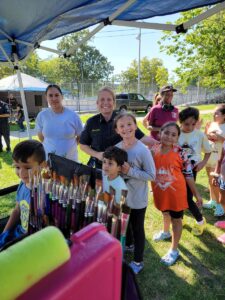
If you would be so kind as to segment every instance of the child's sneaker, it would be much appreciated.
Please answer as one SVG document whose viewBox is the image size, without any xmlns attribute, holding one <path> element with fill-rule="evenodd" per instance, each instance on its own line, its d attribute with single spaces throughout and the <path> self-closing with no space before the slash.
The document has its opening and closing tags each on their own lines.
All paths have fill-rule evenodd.
<svg viewBox="0 0 225 300">
<path fill-rule="evenodd" d="M 167 266 L 171 266 L 172 265 L 176 262 L 179 257 L 179 251 L 177 250 L 169 250 L 169 251 L 166 255 L 161 258 L 161 262 Z"/>
<path fill-rule="evenodd" d="M 203 208 L 210 209 L 216 208 L 216 203 L 217 205 L 216 201 L 211 199 L 211 201 L 210 199 L 207 203 L 203 203 Z"/>
<path fill-rule="evenodd" d="M 203 222 L 204 223 L 200 224 L 196 222 L 193 227 L 192 230 L 192 234 L 196 236 L 199 236 L 203 234 L 206 224 L 206 221 L 204 217 L 203 218 Z"/>
<path fill-rule="evenodd" d="M 134 250 L 134 245 L 132 244 L 133 245 L 126 246 L 125 249 L 126 252 L 133 252 Z"/>
<path fill-rule="evenodd" d="M 224 210 L 222 206 L 222 205 L 217 203 L 216 206 L 214 213 L 215 218 L 216 217 L 220 217 L 224 215 Z"/>
<path fill-rule="evenodd" d="M 224 229 L 225 229 L 225 221 L 217 221 L 214 225 L 219 228 Z"/>
<path fill-rule="evenodd" d="M 138 263 L 134 261 L 132 261 L 129 265 L 133 271 L 136 275 L 141 271 L 142 271 L 144 267 L 144 263 L 142 262 Z"/>
<path fill-rule="evenodd" d="M 224 244 L 225 244 L 225 234 L 222 235 L 217 238 L 218 242 L 219 241 Z"/>
<path fill-rule="evenodd" d="M 165 232 L 161 231 L 159 232 L 155 234 L 154 233 L 153 240 L 156 242 L 169 239 L 171 238 L 171 233 L 169 232 Z"/>
</svg>

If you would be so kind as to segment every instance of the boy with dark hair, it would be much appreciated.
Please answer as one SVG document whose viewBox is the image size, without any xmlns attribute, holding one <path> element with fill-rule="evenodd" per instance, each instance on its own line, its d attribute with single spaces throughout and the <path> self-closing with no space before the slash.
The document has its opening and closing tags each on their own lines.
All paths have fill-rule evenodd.
<svg viewBox="0 0 225 300">
<path fill-rule="evenodd" d="M 28 229 L 29 213 L 30 199 L 31 191 L 29 185 L 29 170 L 34 171 L 38 167 L 43 166 L 45 162 L 45 152 L 42 144 L 35 140 L 29 140 L 18 143 L 14 149 L 12 156 L 16 174 L 17 174 L 21 181 L 17 190 L 16 201 L 16 205 L 0 237 L 0 247 L 4 246 L 4 244 L 22 235 L 27 233 Z"/>
<path fill-rule="evenodd" d="M 196 123 L 199 119 L 199 110 L 193 107 L 188 107 L 184 109 L 179 113 L 179 121 L 181 124 L 186 120 L 190 118 L 196 121 Z"/>
<path fill-rule="evenodd" d="M 192 171 L 194 176 L 194 180 L 196 181 L 197 173 L 204 168 L 210 156 L 212 150 L 207 137 L 204 133 L 197 129 L 196 130 L 196 125 L 199 120 L 199 110 L 193 107 L 187 107 L 179 113 L 179 119 L 181 130 L 181 134 L 178 140 L 178 144 L 185 150 L 192 165 Z M 187 185 L 187 197 L 189 210 L 190 210 L 196 221 L 192 229 L 192 233 L 197 236 L 201 235 L 203 233 L 206 222 L 199 208 L 202 206 L 202 203 L 198 203 L 196 204 L 193 200 L 193 196 L 192 192 Z M 202 160 L 201 153 L 205 154 Z"/>
<path fill-rule="evenodd" d="M 117 204 L 121 203 L 120 202 L 121 194 L 122 190 L 127 190 L 127 187 L 125 183 L 123 178 L 119 175 L 121 171 L 122 166 L 128 159 L 127 152 L 115 146 L 112 146 L 107 148 L 103 154 L 103 163 L 102 167 L 103 173 L 103 191 L 106 192 L 110 192 L 110 185 L 115 191 L 115 199 Z"/>
</svg>

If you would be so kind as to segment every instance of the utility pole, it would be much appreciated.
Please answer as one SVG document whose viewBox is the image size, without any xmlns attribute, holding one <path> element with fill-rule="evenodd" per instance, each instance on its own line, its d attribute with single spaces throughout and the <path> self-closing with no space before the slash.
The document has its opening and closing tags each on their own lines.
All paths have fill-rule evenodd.
<svg viewBox="0 0 225 300">
<path fill-rule="evenodd" d="M 141 53 L 141 29 L 140 27 L 139 32 L 137 39 L 139 40 L 139 48 L 138 63 L 138 93 L 140 93 L 140 83 L 141 73 L 140 69 Z"/>
</svg>

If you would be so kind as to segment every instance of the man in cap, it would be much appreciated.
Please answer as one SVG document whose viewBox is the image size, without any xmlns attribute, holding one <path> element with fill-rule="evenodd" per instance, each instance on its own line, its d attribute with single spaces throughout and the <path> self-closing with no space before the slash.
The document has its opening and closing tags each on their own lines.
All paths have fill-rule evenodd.
<svg viewBox="0 0 225 300">
<path fill-rule="evenodd" d="M 148 118 L 149 124 L 151 128 L 151 135 L 154 139 L 159 140 L 159 133 L 160 129 L 165 123 L 170 122 L 177 122 L 179 113 L 178 108 L 172 105 L 173 93 L 177 91 L 178 90 L 174 89 L 172 85 L 165 85 L 167 86 L 163 86 L 160 90 L 160 94 L 162 98 L 159 104 L 154 106 L 151 110 Z"/>
<path fill-rule="evenodd" d="M 10 115 L 10 113 L 8 105 L 4 102 L 0 100 L 0 152 L 4 151 L 3 150 L 2 137 L 3 136 L 7 147 L 6 150 L 8 152 L 10 152 L 11 151 L 10 146 L 10 130 L 9 126 L 8 119 Z"/>
</svg>

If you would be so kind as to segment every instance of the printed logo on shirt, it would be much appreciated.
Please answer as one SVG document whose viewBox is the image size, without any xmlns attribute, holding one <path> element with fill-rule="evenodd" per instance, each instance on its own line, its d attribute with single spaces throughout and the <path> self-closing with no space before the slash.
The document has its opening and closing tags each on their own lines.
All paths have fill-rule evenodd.
<svg viewBox="0 0 225 300">
<path fill-rule="evenodd" d="M 172 190 L 176 190 L 175 189 L 172 185 L 174 181 L 175 183 L 176 178 L 174 177 L 172 173 L 169 169 L 164 169 L 166 168 L 162 167 L 161 168 L 157 170 L 156 174 L 156 178 L 155 183 L 156 181 L 156 187 L 158 186 L 161 190 L 165 191 L 167 188 L 171 188 Z"/>
<path fill-rule="evenodd" d="M 29 205 L 26 200 L 21 200 L 19 206 L 20 204 L 20 215 L 21 225 L 25 232 L 29 231 L 28 230 L 29 213 Z"/>
<path fill-rule="evenodd" d="M 177 119 L 177 113 L 175 112 L 171 112 L 172 117 L 173 119 Z"/>
<path fill-rule="evenodd" d="M 95 132 L 99 132 L 100 131 L 100 127 L 99 129 L 93 129 L 90 131 Z"/>
<path fill-rule="evenodd" d="M 184 143 L 181 147 L 185 152 L 187 156 L 188 159 L 190 159 L 195 153 L 193 146 L 186 143 Z"/>
</svg>

